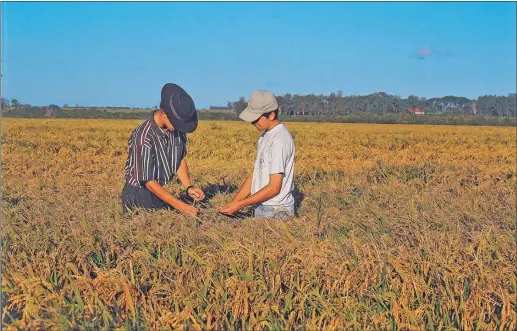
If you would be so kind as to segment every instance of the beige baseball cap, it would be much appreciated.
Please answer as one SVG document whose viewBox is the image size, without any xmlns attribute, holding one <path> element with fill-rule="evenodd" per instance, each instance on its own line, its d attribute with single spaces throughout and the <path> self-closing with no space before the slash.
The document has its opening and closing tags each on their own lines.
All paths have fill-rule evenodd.
<svg viewBox="0 0 517 331">
<path fill-rule="evenodd" d="M 239 117 L 243 120 L 248 122 L 252 122 L 258 119 L 263 114 L 271 112 L 277 110 L 279 107 L 275 96 L 271 93 L 267 91 L 263 90 L 259 90 L 254 92 L 250 97 L 248 102 L 248 106 L 242 111 Z"/>
</svg>

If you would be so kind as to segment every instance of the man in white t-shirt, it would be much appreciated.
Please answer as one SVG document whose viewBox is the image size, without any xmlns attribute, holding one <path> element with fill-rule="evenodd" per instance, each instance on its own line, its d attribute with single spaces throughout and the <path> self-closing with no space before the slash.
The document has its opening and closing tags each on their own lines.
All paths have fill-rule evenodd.
<svg viewBox="0 0 517 331">
<path fill-rule="evenodd" d="M 242 185 L 232 202 L 223 207 L 219 207 L 218 211 L 224 214 L 232 215 L 242 208 L 254 205 L 254 217 L 270 217 L 280 219 L 284 219 L 294 215 L 294 199 L 293 195 L 294 185 L 293 179 L 294 175 L 294 166 L 295 148 L 293 138 L 287 129 L 278 118 L 279 107 L 276 98 L 272 93 L 265 91 L 257 91 L 252 94 L 244 111 L 240 114 L 240 118 L 253 124 L 258 130 L 263 132 L 257 143 L 257 152 L 253 170 Z"/>
</svg>

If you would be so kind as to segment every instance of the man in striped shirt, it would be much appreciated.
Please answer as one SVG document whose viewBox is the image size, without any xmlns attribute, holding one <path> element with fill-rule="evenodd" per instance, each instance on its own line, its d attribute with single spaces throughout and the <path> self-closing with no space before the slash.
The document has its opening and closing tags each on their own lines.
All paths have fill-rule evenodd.
<svg viewBox="0 0 517 331">
<path fill-rule="evenodd" d="M 162 87 L 160 109 L 154 112 L 152 116 L 145 121 L 132 132 L 128 142 L 128 156 L 125 168 L 126 183 L 122 192 L 122 202 L 125 210 L 136 208 L 152 209 L 173 208 L 186 215 L 194 216 L 198 215 L 199 210 L 177 199 L 165 190 L 162 186 L 169 183 L 175 175 L 186 189 L 187 194 L 195 200 L 202 200 L 206 196 L 200 188 L 193 187 L 189 176 L 187 163 L 185 159 L 186 153 L 186 133 L 192 133 L 197 127 L 197 112 L 191 97 L 180 87 L 175 84 L 168 83 Z"/>
</svg>

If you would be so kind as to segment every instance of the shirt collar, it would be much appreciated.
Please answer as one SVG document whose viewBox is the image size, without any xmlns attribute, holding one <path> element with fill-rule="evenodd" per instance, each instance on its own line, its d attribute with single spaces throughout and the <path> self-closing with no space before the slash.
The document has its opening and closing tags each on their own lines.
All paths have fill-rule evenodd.
<svg viewBox="0 0 517 331">
<path fill-rule="evenodd" d="M 283 127 L 283 123 L 279 123 L 279 124 L 275 126 L 275 127 L 268 131 L 264 131 L 264 135 L 268 134 L 268 135 L 274 132 L 278 131 L 278 130 L 282 125 Z"/>
<path fill-rule="evenodd" d="M 168 137 L 170 132 L 168 130 L 165 132 L 158 126 L 154 118 L 154 114 L 150 119 L 151 125 L 152 130 L 160 137 L 166 138 Z"/>
</svg>

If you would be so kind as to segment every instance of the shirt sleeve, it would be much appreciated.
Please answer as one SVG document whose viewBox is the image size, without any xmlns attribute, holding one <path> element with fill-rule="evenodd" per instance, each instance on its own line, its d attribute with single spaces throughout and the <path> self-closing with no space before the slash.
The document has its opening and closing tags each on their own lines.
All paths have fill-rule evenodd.
<svg viewBox="0 0 517 331">
<path fill-rule="evenodd" d="M 144 186 L 146 182 L 156 179 L 154 177 L 155 164 L 156 162 L 152 148 L 146 145 L 136 145 L 135 148 L 135 178 L 141 186 Z"/>
<path fill-rule="evenodd" d="M 276 174 L 284 174 L 288 159 L 292 154 L 292 150 L 290 144 L 286 143 L 280 143 L 274 142 L 271 149 L 271 155 L 269 169 L 269 175 Z"/>
</svg>

